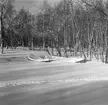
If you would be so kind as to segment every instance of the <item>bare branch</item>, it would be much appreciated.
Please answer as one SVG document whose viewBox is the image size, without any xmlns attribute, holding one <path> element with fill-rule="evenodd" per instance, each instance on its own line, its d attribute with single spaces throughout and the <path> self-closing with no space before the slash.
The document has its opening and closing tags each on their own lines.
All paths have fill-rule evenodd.
<svg viewBox="0 0 108 105">
<path fill-rule="evenodd" d="M 97 6 L 95 4 L 94 6 L 90 4 L 85 0 L 83 0 L 81 1 L 90 7 L 92 7 L 103 14 L 108 17 L 108 14 L 101 10 L 102 9 L 97 8 Z"/>
</svg>

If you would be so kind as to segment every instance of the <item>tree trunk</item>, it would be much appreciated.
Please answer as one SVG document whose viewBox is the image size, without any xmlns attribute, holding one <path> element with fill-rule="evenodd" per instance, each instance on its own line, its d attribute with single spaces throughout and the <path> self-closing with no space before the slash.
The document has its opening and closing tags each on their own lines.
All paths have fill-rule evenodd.
<svg viewBox="0 0 108 105">
<path fill-rule="evenodd" d="M 58 53 L 61 58 L 61 49 L 59 48 L 57 48 Z"/>
<path fill-rule="evenodd" d="M 55 47 L 57 51 L 57 55 L 61 57 L 62 56 L 61 51 L 61 49 L 59 45 L 56 46 L 55 44 Z"/>
<path fill-rule="evenodd" d="M 4 32 L 1 32 L 1 54 L 5 53 L 4 52 L 4 50 L 3 43 L 4 45 L 3 34 Z"/>
<path fill-rule="evenodd" d="M 52 46 L 52 55 L 54 55 L 54 47 L 53 42 L 51 42 Z"/>
<path fill-rule="evenodd" d="M 66 34 L 67 36 L 66 31 L 64 28 L 64 56 L 67 57 L 68 57 L 67 50 L 67 37 Z"/>
<path fill-rule="evenodd" d="M 22 35 L 22 45 L 24 51 L 24 39 Z"/>
<path fill-rule="evenodd" d="M 33 42 L 31 42 L 31 48 L 33 51 Z"/>
<path fill-rule="evenodd" d="M 51 50 L 50 49 L 48 45 L 47 50 L 48 54 L 52 56 Z"/>
<path fill-rule="evenodd" d="M 4 52 L 3 43 L 3 39 L 1 37 L 1 54 L 5 53 Z"/>
<path fill-rule="evenodd" d="M 89 50 L 90 62 L 92 59 L 92 54 L 91 47 L 91 43 L 89 43 Z"/>
<path fill-rule="evenodd" d="M 45 48 L 45 44 L 44 35 L 42 39 L 43 41 L 43 50 Z"/>
<path fill-rule="evenodd" d="M 105 59 L 105 63 L 108 63 L 108 21 L 107 24 L 107 31 L 105 39 L 106 43 L 106 50 Z"/>
<path fill-rule="evenodd" d="M 13 39 L 12 38 L 13 34 L 11 30 L 9 30 L 10 37 L 11 39 L 10 38 L 11 42 L 10 40 L 11 44 L 11 48 L 13 49 Z"/>
<path fill-rule="evenodd" d="M 31 44 L 31 50 L 35 49 L 34 48 L 33 40 L 33 36 L 32 35 Z"/>
<path fill-rule="evenodd" d="M 108 47 L 107 45 L 106 52 L 105 59 L 105 63 L 108 63 Z"/>
<path fill-rule="evenodd" d="M 2 16 L 3 14 L 1 9 L 1 54 L 3 54 L 4 50 L 3 46 L 4 40 L 3 36 L 4 38 L 4 31 L 3 20 Z"/>
</svg>

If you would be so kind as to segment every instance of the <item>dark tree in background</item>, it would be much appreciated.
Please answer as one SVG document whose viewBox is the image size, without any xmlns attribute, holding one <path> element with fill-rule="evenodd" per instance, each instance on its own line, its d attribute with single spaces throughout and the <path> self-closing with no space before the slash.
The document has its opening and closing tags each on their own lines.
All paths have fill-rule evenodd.
<svg viewBox="0 0 108 105">
<path fill-rule="evenodd" d="M 14 0 L 1 0 L 0 3 L 0 18 L 1 22 L 0 20 L 1 24 L 1 49 L 2 49 L 1 53 L 3 53 L 3 48 L 5 43 L 4 42 L 5 36 L 5 32 L 7 27 L 11 27 L 7 25 L 9 25 L 8 22 L 10 22 L 11 24 L 13 14 L 14 12 Z"/>
</svg>

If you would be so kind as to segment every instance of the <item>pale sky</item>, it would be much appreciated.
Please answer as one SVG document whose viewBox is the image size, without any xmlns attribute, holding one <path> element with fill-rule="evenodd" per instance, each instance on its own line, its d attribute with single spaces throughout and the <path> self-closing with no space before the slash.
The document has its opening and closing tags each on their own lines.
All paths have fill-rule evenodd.
<svg viewBox="0 0 108 105">
<path fill-rule="evenodd" d="M 15 0 L 15 4 L 16 2 L 15 7 L 18 9 L 22 8 L 22 6 L 27 9 L 28 9 L 32 12 L 35 12 L 39 6 L 41 1 L 43 0 Z M 48 0 L 49 3 L 52 4 L 59 2 L 61 0 Z"/>
</svg>

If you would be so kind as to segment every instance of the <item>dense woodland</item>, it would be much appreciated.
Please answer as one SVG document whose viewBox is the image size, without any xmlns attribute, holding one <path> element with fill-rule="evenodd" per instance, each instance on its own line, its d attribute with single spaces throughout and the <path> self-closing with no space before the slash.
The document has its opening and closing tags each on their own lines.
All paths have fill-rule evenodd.
<svg viewBox="0 0 108 105">
<path fill-rule="evenodd" d="M 1 31 L 1 42 L 2 54 L 3 52 L 3 47 L 12 48 L 19 47 L 17 46 L 27 47 L 31 50 L 33 50 L 38 47 L 43 49 L 47 46 L 49 46 L 52 50 L 52 55 L 53 53 L 53 48 L 57 51 L 59 56 L 62 56 L 61 52 L 63 51 L 65 56 L 68 57 L 68 53 L 69 51 L 71 55 L 79 53 L 86 59 L 92 60 L 93 56 L 97 59 L 101 59 L 102 61 L 103 62 L 108 63 L 108 1 L 102 0 L 61 0 L 59 3 L 52 6 L 45 0 L 43 1 L 41 6 L 39 9 L 39 11 L 34 14 L 30 13 L 29 10 L 24 9 L 23 7 L 18 11 L 16 11 L 15 6 L 14 7 L 15 1 L 13 0 L 1 0 L 0 3 L 0 9 Z"/>
</svg>

